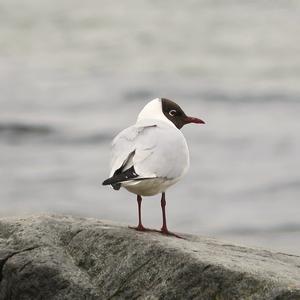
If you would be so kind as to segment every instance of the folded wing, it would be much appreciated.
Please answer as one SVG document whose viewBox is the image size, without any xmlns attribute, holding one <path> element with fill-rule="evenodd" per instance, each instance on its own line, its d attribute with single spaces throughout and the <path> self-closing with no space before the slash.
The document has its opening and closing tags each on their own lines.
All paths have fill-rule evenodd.
<svg viewBox="0 0 300 300">
<path fill-rule="evenodd" d="M 156 177 L 173 178 L 180 176 L 183 171 L 182 166 L 187 165 L 188 161 L 188 152 L 186 143 L 184 138 L 180 131 L 175 128 L 168 127 L 158 124 L 154 125 L 140 124 L 136 124 L 124 130 L 113 139 L 112 148 L 112 156 L 110 177 L 102 183 L 105 185 L 111 184 L 115 189 L 119 189 L 122 182 L 131 181 L 138 181 Z M 173 148 L 175 144 L 177 149 Z M 183 159 L 184 161 L 179 161 Z"/>
</svg>

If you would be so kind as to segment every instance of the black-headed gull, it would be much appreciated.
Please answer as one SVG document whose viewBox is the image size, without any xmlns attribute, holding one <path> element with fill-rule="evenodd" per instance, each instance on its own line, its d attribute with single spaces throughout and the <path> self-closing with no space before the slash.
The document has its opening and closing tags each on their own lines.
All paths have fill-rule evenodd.
<svg viewBox="0 0 300 300">
<path fill-rule="evenodd" d="M 116 191 L 123 187 L 137 195 L 139 221 L 136 230 L 143 231 L 148 230 L 142 225 L 141 214 L 141 208 L 142 196 L 150 196 L 162 193 L 161 204 L 163 220 L 163 224 L 161 228 L 161 233 L 169 235 L 176 235 L 170 232 L 167 227 L 165 208 L 166 204 L 165 195 L 166 190 L 180 180 L 185 174 L 189 167 L 189 150 L 184 136 L 180 130 L 185 124 L 192 123 L 204 124 L 205 122 L 200 119 L 187 116 L 181 108 L 173 101 L 163 98 L 158 98 L 149 102 L 142 110 L 138 116 L 136 123 L 120 132 L 114 139 L 112 145 L 112 156 L 110 177 L 103 182 L 103 185 L 111 185 Z"/>
</svg>

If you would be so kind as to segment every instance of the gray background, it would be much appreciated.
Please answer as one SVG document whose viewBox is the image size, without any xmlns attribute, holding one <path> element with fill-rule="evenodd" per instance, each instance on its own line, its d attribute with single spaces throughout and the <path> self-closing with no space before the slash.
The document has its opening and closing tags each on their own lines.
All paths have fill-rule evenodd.
<svg viewBox="0 0 300 300">
<path fill-rule="evenodd" d="M 136 224 L 136 198 L 124 190 L 117 192 L 100 184 L 109 174 L 109 144 L 114 135 L 123 128 L 134 123 L 138 113 L 151 98 L 164 97 L 173 99 L 181 105 L 187 113 L 202 118 L 208 123 L 204 126 L 186 126 L 183 130 L 189 144 L 191 155 L 191 167 L 187 176 L 167 193 L 169 226 L 171 230 L 214 236 L 248 245 L 257 245 L 300 254 L 300 124 L 299 120 L 300 110 L 300 1 L 142 1 L 110 1 L 44 0 L 8 1 L 0 0 L 0 216 L 53 212 L 109 219 L 129 224 Z M 145 198 L 143 209 L 145 225 L 159 228 L 161 224 L 159 196 Z"/>
</svg>

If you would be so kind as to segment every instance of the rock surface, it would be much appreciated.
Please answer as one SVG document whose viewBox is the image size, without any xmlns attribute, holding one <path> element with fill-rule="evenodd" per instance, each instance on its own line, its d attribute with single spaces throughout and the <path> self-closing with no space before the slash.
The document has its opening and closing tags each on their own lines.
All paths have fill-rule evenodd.
<svg viewBox="0 0 300 300">
<path fill-rule="evenodd" d="M 185 235 L 185 239 L 164 236 L 158 233 L 141 233 L 117 224 L 91 219 L 76 218 L 65 216 L 36 216 L 25 218 L 6 218 L 0 220 L 0 299 L 146 299 L 291 299 L 300 299 L 300 257 L 258 249 L 242 247 L 224 243 L 215 239 Z"/>
</svg>

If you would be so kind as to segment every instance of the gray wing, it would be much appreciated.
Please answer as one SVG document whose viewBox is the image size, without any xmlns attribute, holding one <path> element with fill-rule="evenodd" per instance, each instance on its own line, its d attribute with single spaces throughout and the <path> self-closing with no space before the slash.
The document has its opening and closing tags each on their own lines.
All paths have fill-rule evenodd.
<svg viewBox="0 0 300 300">
<path fill-rule="evenodd" d="M 156 137 L 154 133 L 156 125 L 138 126 L 134 125 L 127 128 L 118 134 L 113 141 L 112 146 L 112 152 L 111 169 L 110 176 L 112 176 L 116 171 L 122 167 L 123 171 L 127 170 L 133 166 L 138 162 L 144 160 L 153 153 L 153 149 L 155 148 L 156 141 Z M 155 174 L 143 174 L 143 177 L 155 177 Z"/>
<path fill-rule="evenodd" d="M 136 124 L 126 129 L 116 136 L 112 144 L 112 154 L 111 171 L 110 176 L 114 176 L 115 171 L 122 167 L 124 172 L 134 166 L 134 170 L 137 175 L 136 180 L 144 178 L 153 178 L 157 177 L 174 178 L 180 177 L 185 170 L 189 166 L 188 149 L 185 140 L 181 132 L 177 129 L 159 124 L 153 125 L 140 125 Z"/>
</svg>

